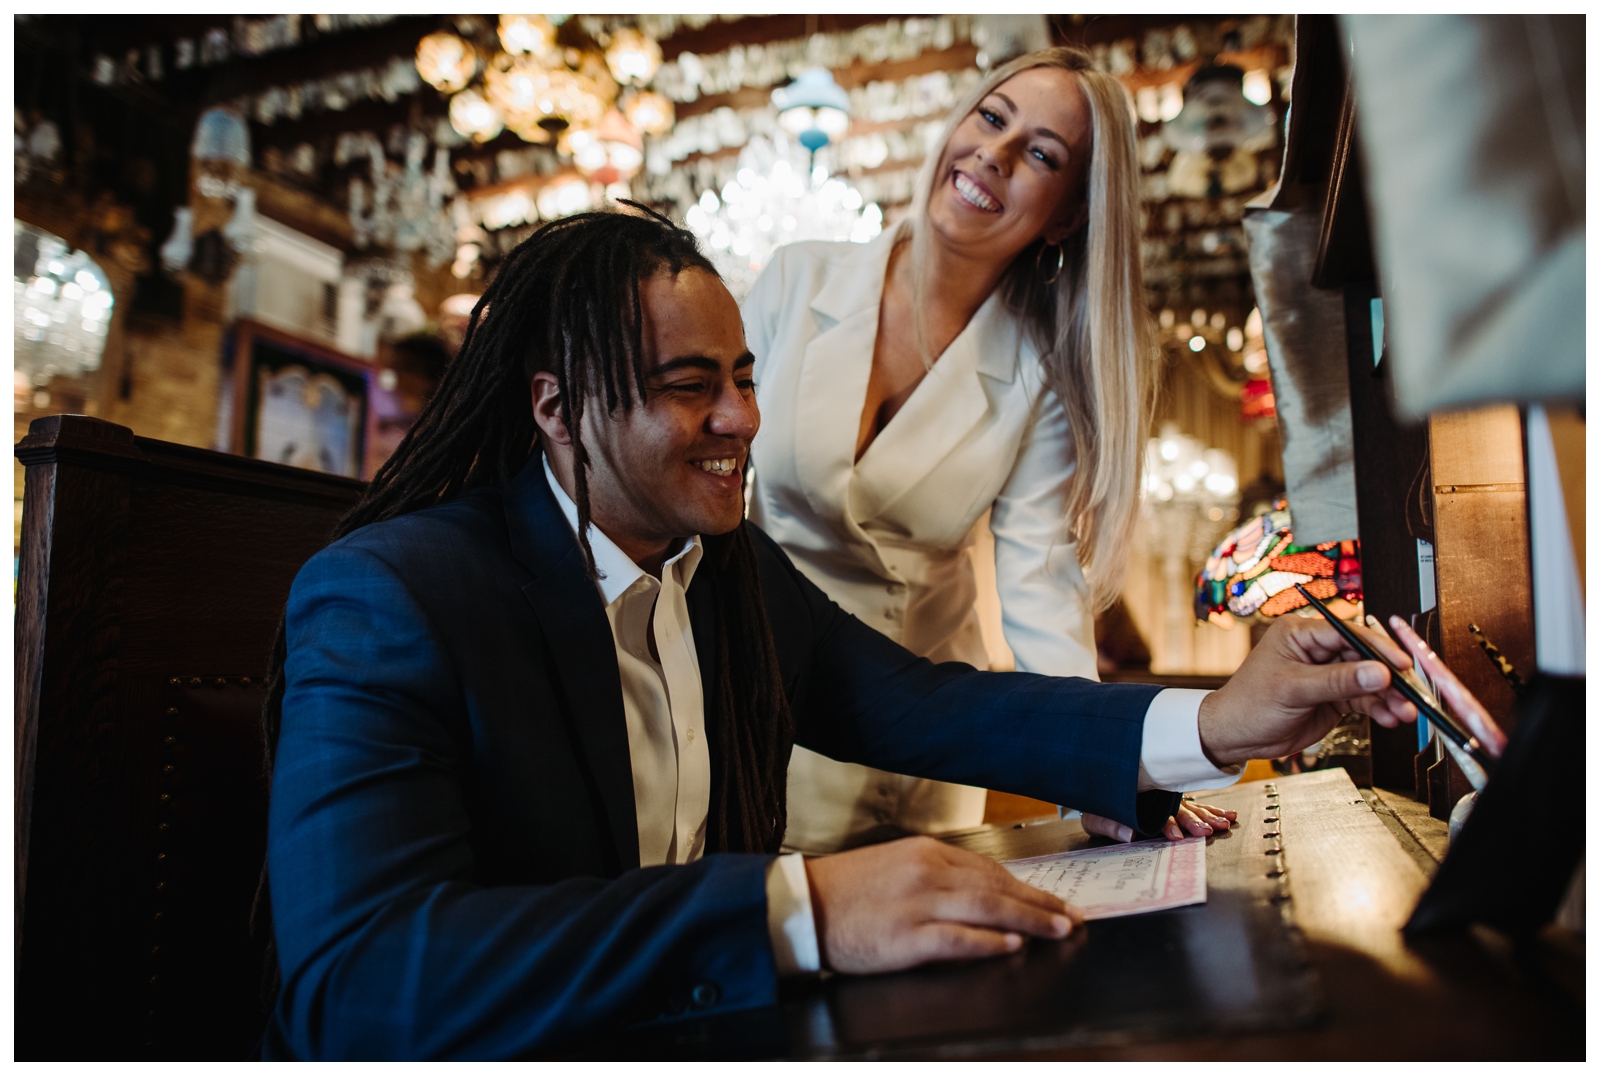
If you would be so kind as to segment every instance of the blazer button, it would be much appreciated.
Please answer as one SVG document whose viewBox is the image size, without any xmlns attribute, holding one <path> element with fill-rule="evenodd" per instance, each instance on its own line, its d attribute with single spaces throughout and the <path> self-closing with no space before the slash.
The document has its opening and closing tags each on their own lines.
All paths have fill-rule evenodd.
<svg viewBox="0 0 1600 1076">
<path fill-rule="evenodd" d="M 720 998 L 720 990 L 714 982 L 707 981 L 696 985 L 691 992 L 691 1002 L 694 1007 L 702 1009 L 712 1007 Z"/>
</svg>

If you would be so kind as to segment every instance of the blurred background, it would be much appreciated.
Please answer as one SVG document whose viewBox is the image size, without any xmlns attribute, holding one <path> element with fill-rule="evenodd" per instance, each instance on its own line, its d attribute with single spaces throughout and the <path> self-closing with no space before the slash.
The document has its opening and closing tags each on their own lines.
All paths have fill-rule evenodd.
<svg viewBox="0 0 1600 1076">
<path fill-rule="evenodd" d="M 457 15 L 38 15 L 15 19 L 15 437 L 41 414 L 80 412 L 131 427 L 136 434 L 360 477 L 370 476 L 402 437 L 459 341 L 473 303 L 505 254 L 543 222 L 627 196 L 689 223 L 740 295 L 781 242 L 818 238 L 865 242 L 907 212 L 914 176 L 954 101 L 991 66 L 1050 43 L 1076 43 L 1125 83 L 1139 117 L 1148 301 L 1162 329 L 1162 384 L 1146 516 L 1123 604 L 1102 621 L 1102 669 L 1226 675 L 1248 651 L 1250 633 L 1194 618 L 1193 579 L 1221 535 L 1284 493 L 1274 400 L 1245 248 L 1244 204 L 1276 182 L 1295 54 L 1293 16 Z M 1211 89 L 1223 126 L 1183 109 L 1196 72 L 1225 66 L 1234 73 Z M 985 604 L 993 664 L 1009 665 L 992 594 Z M 17 536 L 23 477 L 17 467 Z"/>
</svg>

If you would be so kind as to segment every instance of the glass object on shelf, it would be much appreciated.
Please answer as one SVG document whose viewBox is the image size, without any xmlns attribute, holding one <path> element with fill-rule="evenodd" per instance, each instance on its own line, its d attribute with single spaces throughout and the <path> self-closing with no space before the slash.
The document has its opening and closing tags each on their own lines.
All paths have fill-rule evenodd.
<svg viewBox="0 0 1600 1076">
<path fill-rule="evenodd" d="M 252 160 L 249 133 L 244 120 L 233 110 L 219 107 L 209 109 L 200 116 L 191 146 L 191 157 L 197 161 L 227 162 L 249 167 Z"/>
</svg>

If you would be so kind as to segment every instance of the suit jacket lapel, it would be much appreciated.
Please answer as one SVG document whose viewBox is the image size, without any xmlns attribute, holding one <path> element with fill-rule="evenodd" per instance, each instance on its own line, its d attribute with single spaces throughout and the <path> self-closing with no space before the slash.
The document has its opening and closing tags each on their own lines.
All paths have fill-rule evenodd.
<svg viewBox="0 0 1600 1076">
<path fill-rule="evenodd" d="M 1007 382 L 1014 380 L 1019 344 L 1014 319 L 1006 314 L 999 294 L 992 294 L 943 354 L 856 465 L 851 496 L 851 515 L 857 520 L 870 520 L 932 471 L 990 411 L 989 392 L 981 377 Z"/>
<path fill-rule="evenodd" d="M 639 867 L 637 820 L 629 746 L 615 642 L 600 595 L 586 572 L 582 553 L 545 479 L 541 456 L 537 452 L 508 488 L 504 503 L 512 553 L 537 576 L 523 588 L 555 658 L 551 671 L 565 696 L 581 748 L 605 809 L 620 870 Z"/>
<path fill-rule="evenodd" d="M 849 488 L 853 478 L 856 438 L 870 374 L 880 301 L 893 237 L 888 234 L 853 253 L 809 303 L 822 331 L 806 346 L 798 387 L 795 456 L 797 476 L 815 513 L 848 532 Z"/>
</svg>

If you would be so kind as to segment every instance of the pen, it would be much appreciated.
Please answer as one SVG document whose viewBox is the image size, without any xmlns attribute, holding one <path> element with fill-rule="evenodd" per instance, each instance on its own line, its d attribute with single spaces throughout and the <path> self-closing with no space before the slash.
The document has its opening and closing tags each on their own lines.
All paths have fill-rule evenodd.
<svg viewBox="0 0 1600 1076">
<path fill-rule="evenodd" d="M 1494 762 L 1474 736 L 1462 729 L 1430 698 L 1428 693 L 1418 688 L 1410 679 L 1341 620 L 1301 584 L 1295 583 L 1295 587 L 1322 616 L 1332 625 L 1361 657 L 1380 662 L 1390 670 L 1392 686 L 1415 705 L 1420 715 L 1429 720 L 1436 730 L 1467 753 L 1487 773 L 1492 772 Z"/>
</svg>

